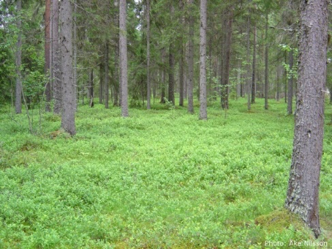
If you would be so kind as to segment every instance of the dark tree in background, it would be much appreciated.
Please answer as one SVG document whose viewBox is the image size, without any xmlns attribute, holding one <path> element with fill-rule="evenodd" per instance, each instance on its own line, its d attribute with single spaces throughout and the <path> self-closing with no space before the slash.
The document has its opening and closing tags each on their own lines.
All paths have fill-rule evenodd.
<svg viewBox="0 0 332 249">
<path fill-rule="evenodd" d="M 299 57 L 298 86 L 298 90 L 296 108 L 295 127 L 292 159 L 287 196 L 285 204 L 286 208 L 292 212 L 298 214 L 314 232 L 316 237 L 320 236 L 319 209 L 319 195 L 320 173 L 322 155 L 324 126 L 324 94 L 326 79 L 326 60 L 328 29 L 328 0 L 308 0 L 306 1 L 301 1 L 300 10 Z"/>
</svg>

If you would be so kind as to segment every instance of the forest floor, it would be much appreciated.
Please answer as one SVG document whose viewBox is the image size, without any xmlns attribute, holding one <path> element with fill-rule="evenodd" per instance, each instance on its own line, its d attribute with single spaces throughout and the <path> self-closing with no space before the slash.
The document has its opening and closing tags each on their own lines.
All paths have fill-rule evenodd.
<svg viewBox="0 0 332 249">
<path fill-rule="evenodd" d="M 185 107 L 172 107 L 158 104 L 152 105 L 153 110 L 130 109 L 130 118 L 120 118 L 120 108 L 105 109 L 97 103 L 94 108 L 79 106 L 76 118 L 77 136 L 71 137 L 60 131 L 60 118 L 51 114 L 32 112 L 34 133 L 30 135 L 27 114 L 14 115 L 8 105 L 0 110 L 0 248 L 273 248 L 332 248 L 332 126 L 328 124 L 332 114 L 332 105 L 326 105 L 326 120 L 324 150 L 321 173 L 320 198 L 320 212 L 322 235 L 317 241 L 296 216 L 288 214 L 283 208 L 286 195 L 292 152 L 294 117 L 286 115 L 286 103 L 270 100 L 269 111 L 264 110 L 262 99 L 252 106 L 252 111 L 247 112 L 245 99 L 231 100 L 228 112 L 221 111 L 217 102 L 208 109 L 208 121 L 198 121 L 198 106 L 195 115 L 188 115 Z"/>
</svg>

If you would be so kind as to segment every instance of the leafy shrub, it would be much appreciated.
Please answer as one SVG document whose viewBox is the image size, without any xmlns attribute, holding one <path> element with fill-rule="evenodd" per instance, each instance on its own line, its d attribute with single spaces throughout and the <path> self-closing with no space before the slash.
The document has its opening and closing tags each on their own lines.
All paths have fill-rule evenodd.
<svg viewBox="0 0 332 249">
<path fill-rule="evenodd" d="M 0 245 L 5 248 L 177 248 L 263 248 L 266 241 L 278 241 L 288 244 L 290 239 L 311 240 L 311 233 L 279 211 L 284 203 L 289 173 L 293 123 L 292 118 L 283 115 L 286 105 L 270 102 L 274 107 L 273 111 L 259 111 L 263 104 L 260 100 L 253 107 L 253 113 L 241 112 L 246 100 L 233 101 L 226 120 L 219 110 L 213 107 L 208 110 L 210 114 L 209 122 L 199 122 L 196 115 L 188 115 L 185 108 L 178 108 L 171 112 L 156 108 L 151 111 L 132 109 L 130 119 L 120 118 L 120 108 L 104 109 L 97 104 L 93 110 L 86 106 L 80 106 L 77 115 L 77 135 L 72 138 L 60 133 L 60 118 L 46 115 L 42 124 L 44 133 L 38 136 L 28 134 L 27 124 L 22 117 L 16 117 L 14 122 L 9 115 L 0 113 L 0 223 Z M 323 229 L 322 241 L 330 241 L 332 197 L 330 193 L 331 180 L 330 153 L 331 127 L 327 127 L 321 178 L 321 222 Z"/>
</svg>

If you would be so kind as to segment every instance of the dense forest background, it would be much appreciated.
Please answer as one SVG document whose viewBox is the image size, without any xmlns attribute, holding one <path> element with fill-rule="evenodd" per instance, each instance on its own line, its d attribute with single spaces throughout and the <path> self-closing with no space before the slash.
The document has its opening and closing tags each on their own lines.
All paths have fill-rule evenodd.
<svg viewBox="0 0 332 249">
<path fill-rule="evenodd" d="M 273 99 L 289 101 L 288 114 L 293 113 L 291 97 L 295 95 L 297 55 L 298 7 L 296 1 L 232 1 L 209 1 L 207 7 L 206 72 L 207 96 L 208 103 L 221 98 L 221 106 L 228 109 L 228 98 L 248 97 L 248 110 L 256 98 L 266 98 L 265 109 L 268 109 L 268 99 Z M 188 101 L 188 111 L 192 112 L 192 98 L 199 98 L 199 3 L 195 1 L 161 1 L 128 1 L 127 6 L 128 75 L 129 103 L 131 107 L 150 107 L 151 102 L 171 102 L 175 105 L 184 106 Z M 15 82 L 19 66 L 26 104 L 32 107 L 36 105 L 45 105 L 51 103 L 56 106 L 57 79 L 56 72 L 58 67 L 56 45 L 57 41 L 53 31 L 56 13 L 50 1 L 46 1 L 49 13 L 45 18 L 45 1 L 22 1 L 21 9 L 18 13 L 15 1 L 1 1 L 1 102 L 15 100 Z M 76 89 L 77 103 L 83 104 L 90 103 L 92 97 L 107 108 L 111 105 L 119 106 L 121 102 L 120 88 L 119 39 L 119 1 L 75 1 L 73 8 L 73 73 Z M 21 64 L 16 66 L 18 46 L 18 36 L 21 41 Z M 328 80 L 328 88 L 331 88 L 331 80 Z M 52 108 L 46 107 L 48 112 Z"/>
</svg>

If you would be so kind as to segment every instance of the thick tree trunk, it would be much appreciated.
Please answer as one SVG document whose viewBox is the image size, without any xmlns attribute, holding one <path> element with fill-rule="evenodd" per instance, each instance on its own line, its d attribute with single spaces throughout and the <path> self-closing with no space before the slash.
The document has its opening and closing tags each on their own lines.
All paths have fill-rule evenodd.
<svg viewBox="0 0 332 249">
<path fill-rule="evenodd" d="M 147 6 L 146 12 L 147 30 L 147 109 L 151 109 L 151 92 L 150 73 L 150 0 L 147 0 L 146 4 Z"/>
<path fill-rule="evenodd" d="M 58 25 L 59 19 L 59 1 L 55 0 L 52 0 L 52 70 L 53 86 L 54 108 L 53 110 L 54 114 L 61 115 L 62 97 L 61 74 L 60 52 L 59 35 L 59 29 Z"/>
<path fill-rule="evenodd" d="M 194 73 L 194 17 L 193 8 L 194 4 L 193 0 L 189 0 L 188 3 L 189 15 L 189 23 L 188 21 L 189 27 L 188 48 L 188 86 L 187 90 L 188 96 L 188 112 L 192 114 L 194 113 L 193 98 L 193 89 L 194 81 L 193 77 Z"/>
<path fill-rule="evenodd" d="M 287 113 L 288 115 L 292 115 L 293 113 L 293 79 L 293 74 L 291 73 L 288 79 L 288 94 L 287 109 Z M 293 51 L 290 51 L 289 56 L 289 67 L 291 71 L 293 68 Z"/>
<path fill-rule="evenodd" d="M 301 13 L 300 22 L 299 47 L 299 64 L 297 106 L 295 120 L 295 125 L 293 151 L 287 196 L 285 204 L 286 208 L 292 212 L 300 215 L 305 222 L 314 232 L 316 237 L 320 236 L 319 209 L 319 193 L 320 173 L 323 143 L 324 119 L 324 91 L 326 80 L 326 63 L 327 43 L 328 21 L 328 0 L 309 0 L 307 1 L 301 1 L 300 9 Z"/>
<path fill-rule="evenodd" d="M 60 11 L 61 35 L 61 72 L 63 85 L 62 92 L 63 99 L 62 112 L 62 116 L 61 125 L 64 130 L 72 135 L 76 135 L 75 120 L 76 99 L 75 92 L 75 87 L 73 79 L 73 74 L 72 41 L 72 8 L 70 0 L 61 0 Z"/>
<path fill-rule="evenodd" d="M 126 0 L 120 0 L 119 17 L 119 31 L 120 61 L 120 65 L 121 97 L 121 109 L 122 117 L 127 117 L 129 116 L 128 109 L 128 85 L 127 64 L 127 41 L 126 20 L 127 15 L 126 4 Z"/>
<path fill-rule="evenodd" d="M 207 0 L 201 0 L 200 5 L 200 117 L 198 117 L 202 120 L 206 120 L 207 118 L 207 106 L 206 85 L 206 38 L 207 16 Z"/>
<path fill-rule="evenodd" d="M 44 17 L 45 33 L 45 46 L 44 50 L 45 62 L 45 74 L 49 76 L 49 75 L 50 75 L 51 53 L 51 25 L 50 21 L 51 15 L 51 0 L 46 0 L 45 3 L 45 13 Z M 48 77 L 48 80 L 45 88 L 46 104 L 45 111 L 50 113 L 51 109 L 50 103 L 51 101 L 51 82 L 50 77 Z"/>
<path fill-rule="evenodd" d="M 265 104 L 264 106 L 265 110 L 268 110 L 268 97 L 269 83 L 268 79 L 269 75 L 268 76 L 269 70 L 268 58 L 269 53 L 268 36 L 268 13 L 266 13 L 266 17 L 265 32 L 265 37 L 266 41 L 265 48 L 265 95 Z"/>
<path fill-rule="evenodd" d="M 16 70 L 16 76 L 15 97 L 15 110 L 16 114 L 18 114 L 22 113 L 22 86 L 21 71 L 20 66 L 21 68 L 21 61 L 22 45 L 21 26 L 22 28 L 21 19 L 21 0 L 17 0 L 16 6 L 17 10 L 18 17 L 17 20 L 17 24 L 18 36 L 16 46 L 15 62 Z"/>
</svg>

